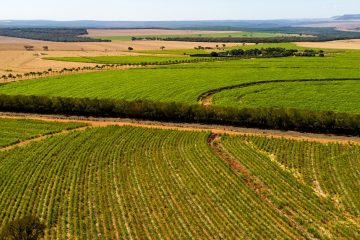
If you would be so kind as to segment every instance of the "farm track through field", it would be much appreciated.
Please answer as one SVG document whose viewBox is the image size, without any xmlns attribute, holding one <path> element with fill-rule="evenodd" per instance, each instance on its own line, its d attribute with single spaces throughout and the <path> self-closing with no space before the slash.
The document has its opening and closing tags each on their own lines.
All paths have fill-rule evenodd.
<svg viewBox="0 0 360 240">
<path fill-rule="evenodd" d="M 26 119 L 37 120 L 63 122 L 74 122 L 85 123 L 93 127 L 118 126 L 129 126 L 156 129 L 187 131 L 202 132 L 206 131 L 215 134 L 221 134 L 245 136 L 262 136 L 274 138 L 283 138 L 291 140 L 310 141 L 308 142 L 330 143 L 349 144 L 360 145 L 360 137 L 353 137 L 319 134 L 305 133 L 290 131 L 268 130 L 248 128 L 243 128 L 227 126 L 213 125 L 178 123 L 170 123 L 151 121 L 145 121 L 129 119 L 113 118 L 102 118 L 80 117 L 74 116 L 52 115 L 25 114 L 17 113 L 8 113 L 0 112 L 0 118 Z M 34 139 L 29 141 L 35 141 Z"/>
<path fill-rule="evenodd" d="M 209 106 L 213 105 L 213 99 L 214 95 L 223 91 L 244 88 L 257 85 L 263 85 L 277 83 L 284 83 L 305 82 L 322 82 L 343 81 L 349 81 L 360 80 L 360 78 L 331 78 L 327 79 L 308 79 L 286 80 L 275 80 L 261 81 L 245 83 L 234 85 L 222 87 L 215 89 L 210 90 L 200 95 L 197 100 L 201 105 L 205 106 Z"/>
<path fill-rule="evenodd" d="M 312 234 L 307 231 L 307 229 L 297 222 L 291 214 L 278 207 L 269 199 L 268 195 L 272 193 L 271 189 L 269 189 L 267 185 L 262 182 L 257 176 L 252 174 L 250 170 L 244 165 L 224 147 L 221 142 L 223 136 L 216 134 L 210 134 L 208 140 L 208 144 L 214 153 L 216 155 L 225 162 L 232 171 L 237 175 L 242 177 L 249 188 L 253 190 L 268 206 L 276 211 L 280 215 L 284 217 L 288 221 L 292 228 L 296 229 L 300 232 L 303 232 L 307 239 L 316 239 Z"/>
<path fill-rule="evenodd" d="M 9 145 L 4 147 L 0 147 L 0 152 L 14 149 L 18 147 L 24 146 L 33 142 L 38 142 L 50 137 L 56 136 L 58 135 L 67 134 L 74 131 L 83 131 L 90 127 L 88 126 L 84 126 L 86 127 L 80 127 L 67 130 L 63 130 L 58 132 L 45 134 L 43 135 L 37 136 L 33 138 L 24 140 L 14 144 Z M 0 117 L 1 119 L 1 115 Z"/>
</svg>

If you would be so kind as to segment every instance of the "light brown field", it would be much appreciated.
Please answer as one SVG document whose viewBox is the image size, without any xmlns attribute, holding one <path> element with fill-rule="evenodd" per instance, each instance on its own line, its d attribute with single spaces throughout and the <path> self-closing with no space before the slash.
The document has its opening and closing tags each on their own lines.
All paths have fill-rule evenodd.
<svg viewBox="0 0 360 240">
<path fill-rule="evenodd" d="M 360 21 L 333 21 L 335 22 L 319 23 L 315 24 L 301 25 L 304 27 L 324 28 L 335 28 L 339 30 L 347 31 L 351 31 L 356 30 L 360 28 Z"/>
<path fill-rule="evenodd" d="M 95 37 L 104 36 L 133 36 L 154 35 L 177 35 L 198 34 L 209 34 L 218 33 L 220 31 L 215 31 L 193 30 L 178 30 L 156 29 L 88 29 L 88 34 L 87 36 Z M 230 33 L 234 33 L 234 31 L 225 31 L 220 33 Z"/>
<path fill-rule="evenodd" d="M 319 48 L 338 49 L 349 49 L 360 50 L 360 39 L 355 39 L 353 40 L 343 40 L 339 41 L 319 42 L 297 42 L 296 44 L 297 46 L 313 48 Z"/>
<path fill-rule="evenodd" d="M 169 50 L 174 49 L 192 49 L 200 45 L 206 47 L 215 47 L 215 45 L 219 45 L 222 43 L 176 42 L 154 41 L 125 41 L 103 42 L 90 42 L 74 43 L 52 42 L 24 39 L 0 36 L 0 75 L 9 74 L 9 70 L 14 74 L 35 71 L 44 71 L 50 68 L 58 70 L 64 68 L 68 68 L 88 66 L 93 66 L 96 64 L 63 62 L 57 61 L 43 60 L 44 57 L 54 57 L 58 56 L 65 57 L 90 56 L 108 56 L 131 55 L 139 55 L 139 53 L 129 52 L 127 50 L 130 45 L 135 50 L 158 50 L 162 46 Z M 24 46 L 26 45 L 30 45 L 34 46 L 34 51 L 25 51 Z M 43 46 L 48 46 L 50 51 L 43 51 Z M 227 43 L 227 46 L 236 46 L 236 43 Z"/>
</svg>

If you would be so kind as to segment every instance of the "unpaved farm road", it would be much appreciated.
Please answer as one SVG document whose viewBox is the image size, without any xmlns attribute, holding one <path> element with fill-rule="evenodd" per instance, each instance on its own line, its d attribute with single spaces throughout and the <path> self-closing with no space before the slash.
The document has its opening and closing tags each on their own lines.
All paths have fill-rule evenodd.
<svg viewBox="0 0 360 240">
<path fill-rule="evenodd" d="M 309 141 L 323 143 L 335 143 L 360 145 L 360 137 L 354 137 L 330 135 L 320 134 L 304 133 L 289 131 L 268 130 L 244 128 L 214 125 L 191 124 L 183 123 L 168 123 L 152 121 L 145 121 L 129 119 L 113 118 L 104 118 L 82 117 L 73 116 L 51 115 L 28 114 L 10 113 L 0 113 L 0 118 L 17 118 L 48 121 L 69 122 L 79 122 L 86 123 L 91 127 L 120 126 L 128 126 L 169 130 L 211 132 L 215 134 L 242 135 L 251 135 L 268 137 L 279 138 L 284 138 L 292 140 L 296 140 Z"/>
</svg>

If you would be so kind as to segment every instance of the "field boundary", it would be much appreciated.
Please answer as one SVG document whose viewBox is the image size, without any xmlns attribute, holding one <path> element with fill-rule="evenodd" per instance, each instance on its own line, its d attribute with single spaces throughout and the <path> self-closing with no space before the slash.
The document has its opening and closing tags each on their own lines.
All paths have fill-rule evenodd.
<svg viewBox="0 0 360 240">
<path fill-rule="evenodd" d="M 306 228 L 297 222 L 291 214 L 278 207 L 274 203 L 268 196 L 272 193 L 268 186 L 264 183 L 255 175 L 232 154 L 221 144 L 222 136 L 217 134 L 210 134 L 208 138 L 208 145 L 215 155 L 219 157 L 236 175 L 241 177 L 245 182 L 247 186 L 251 189 L 271 208 L 286 219 L 292 227 L 305 234 L 307 238 L 312 239 L 316 239 L 314 235 L 308 232 Z"/>
<path fill-rule="evenodd" d="M 67 134 L 71 132 L 78 131 L 83 131 L 89 128 L 91 126 L 82 126 L 78 127 L 65 130 L 58 131 L 45 134 L 36 136 L 31 138 L 20 141 L 16 143 L 7 145 L 8 146 L 0 147 L 0 152 L 11 150 L 22 146 L 27 145 L 33 142 L 39 142 L 45 139 L 55 136 L 60 135 Z M 3 116 L 0 116 L 0 120 L 2 117 Z"/>
<path fill-rule="evenodd" d="M 49 121 L 62 122 L 74 122 L 85 123 L 89 125 L 88 127 L 124 126 L 138 127 L 155 129 L 172 130 L 182 131 L 203 132 L 209 132 L 213 134 L 248 136 L 258 136 L 276 138 L 282 138 L 299 141 L 317 142 L 325 144 L 335 143 L 340 144 L 347 144 L 360 145 L 360 137 L 340 136 L 328 134 L 304 133 L 292 131 L 267 130 L 252 128 L 245 128 L 226 126 L 203 124 L 161 122 L 129 119 L 123 118 L 106 118 L 84 117 L 74 116 L 56 115 L 34 114 L 12 113 L 0 112 L 0 118 L 25 119 Z"/>
<path fill-rule="evenodd" d="M 228 86 L 218 88 L 207 91 L 201 94 L 197 99 L 197 100 L 201 105 L 206 106 L 210 106 L 214 103 L 212 101 L 214 95 L 224 91 L 236 89 L 246 88 L 247 87 L 259 85 L 263 85 L 277 83 L 285 83 L 290 82 L 288 83 L 301 82 L 328 82 L 343 81 L 347 81 L 360 80 L 360 78 L 340 78 L 338 79 L 334 78 L 331 78 L 327 79 L 313 79 L 281 80 L 271 80 L 265 81 L 251 82 L 239 84 Z"/>
</svg>

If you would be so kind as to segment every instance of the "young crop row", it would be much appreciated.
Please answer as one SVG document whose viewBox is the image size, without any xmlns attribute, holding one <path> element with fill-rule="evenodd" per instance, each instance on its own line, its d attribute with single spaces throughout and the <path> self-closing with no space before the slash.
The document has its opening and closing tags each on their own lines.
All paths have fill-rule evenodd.
<svg viewBox="0 0 360 240">
<path fill-rule="evenodd" d="M 330 109 L 336 112 L 346 112 L 355 114 L 360 113 L 360 80 L 350 80 L 334 81 L 330 80 L 325 81 L 291 82 L 291 81 L 283 83 L 282 82 L 268 83 L 244 87 L 225 90 L 213 95 L 213 103 L 218 106 L 251 108 L 258 107 L 279 107 L 305 109 L 311 109 L 317 111 L 325 111 Z"/>
<path fill-rule="evenodd" d="M 33 138 L 42 135 L 49 134 L 65 130 L 73 129 L 79 127 L 83 126 L 86 124 L 78 123 L 71 123 L 52 122 L 40 121 L 25 119 L 12 119 L 0 118 L 0 148 L 9 145 L 17 143 L 21 141 Z"/>
<path fill-rule="evenodd" d="M 360 148 L 356 146 L 332 144 L 327 145 L 311 142 L 306 142 L 290 141 L 278 139 L 267 141 L 257 139 L 253 141 L 258 147 L 274 155 L 280 164 L 291 170 L 296 175 L 305 183 L 313 188 L 317 194 L 333 200 L 339 209 L 350 213 L 356 217 L 360 217 L 360 203 L 358 200 L 360 196 L 360 188 L 359 184 L 360 178 Z"/>
<path fill-rule="evenodd" d="M 304 239 L 308 237 L 300 230 L 294 227 L 291 220 L 265 201 L 247 184 L 245 179 L 235 174 L 208 146 L 208 133 L 170 131 L 125 127 L 90 128 L 83 132 L 73 132 L 66 135 L 61 135 L 6 152 L 0 152 L 0 220 L 0 230 L 7 222 L 29 214 L 39 216 L 47 226 L 45 239 L 244 239 Z M 337 216 L 336 213 L 324 213 L 325 206 L 321 206 L 312 198 L 307 201 L 305 197 L 301 197 L 304 206 L 300 208 L 304 218 L 311 217 L 306 225 L 316 227 L 321 224 L 311 213 L 302 212 L 304 208 L 317 210 L 327 220 L 329 216 Z M 298 188 L 289 184 L 284 184 L 292 189 Z M 283 182 L 287 179 L 277 178 Z M 247 156 L 247 152 L 240 154 Z M 296 202 L 293 196 L 292 201 Z"/>
<path fill-rule="evenodd" d="M 296 221 L 309 234 L 317 238 L 339 238 L 355 239 L 360 236 L 359 225 L 359 192 L 360 148 L 348 145 L 340 145 L 336 144 L 326 145 L 318 143 L 284 140 L 286 139 L 273 139 L 261 137 L 223 137 L 222 144 L 233 157 L 265 186 L 268 188 L 267 200 L 292 220 Z M 353 217 L 348 217 L 350 212 Z M 350 221 L 349 218 L 356 219 Z"/>
</svg>

